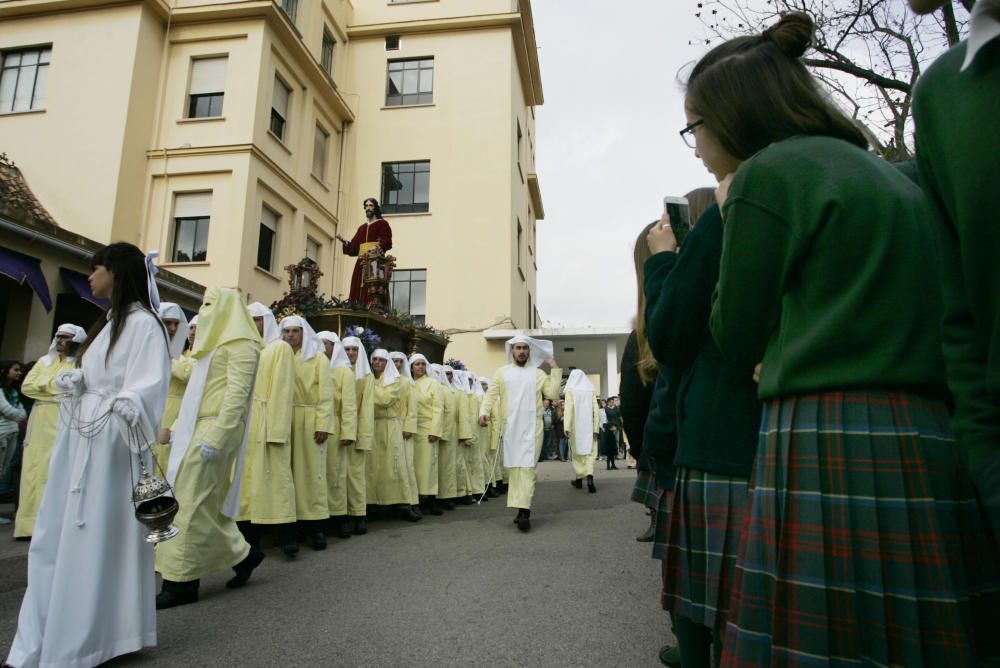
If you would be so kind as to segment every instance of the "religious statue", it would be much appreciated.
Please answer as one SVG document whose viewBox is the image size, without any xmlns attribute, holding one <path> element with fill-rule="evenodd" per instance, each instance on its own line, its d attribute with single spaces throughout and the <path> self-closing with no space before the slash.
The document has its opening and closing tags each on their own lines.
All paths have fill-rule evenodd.
<svg viewBox="0 0 1000 668">
<path fill-rule="evenodd" d="M 367 306 L 372 303 L 373 298 L 363 281 L 363 270 L 365 263 L 365 256 L 371 251 L 379 247 L 383 253 L 392 248 L 392 232 L 388 222 L 383 219 L 379 203 L 376 198 L 365 198 L 363 205 L 367 222 L 360 226 L 353 238 L 349 241 L 338 235 L 337 239 L 342 242 L 343 251 L 346 255 L 358 258 L 353 271 L 350 288 L 349 301 L 356 302 Z"/>
</svg>

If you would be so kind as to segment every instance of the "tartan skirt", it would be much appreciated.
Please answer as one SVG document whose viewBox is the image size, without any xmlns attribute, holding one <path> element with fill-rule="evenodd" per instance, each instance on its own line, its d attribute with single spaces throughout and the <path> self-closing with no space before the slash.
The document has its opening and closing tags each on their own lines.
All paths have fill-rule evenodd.
<svg viewBox="0 0 1000 668">
<path fill-rule="evenodd" d="M 667 535 L 666 557 L 663 562 L 663 587 L 661 602 L 663 609 L 689 618 L 694 622 L 711 628 L 724 629 L 729 606 L 737 555 L 748 496 L 748 478 L 728 476 L 687 468 L 679 468 L 677 476 Z"/>
<path fill-rule="evenodd" d="M 667 545 L 667 540 L 669 525 L 670 513 L 674 491 L 672 490 L 664 490 L 657 488 L 658 498 L 656 507 L 653 509 L 654 519 L 654 534 L 652 544 L 652 559 L 665 560 Z"/>
<path fill-rule="evenodd" d="M 658 504 L 660 493 L 661 493 L 656 484 L 655 475 L 650 471 L 638 470 L 636 479 L 631 496 L 631 501 L 641 504 L 650 509 L 655 509 Z"/>
<path fill-rule="evenodd" d="M 846 391 L 776 399 L 765 403 L 724 644 L 723 667 L 847 665 L 925 667 L 975 665 L 978 628 L 998 632 L 996 546 L 987 536 L 966 468 L 964 455 L 954 440 L 947 411 L 941 402 L 903 391 Z"/>
</svg>

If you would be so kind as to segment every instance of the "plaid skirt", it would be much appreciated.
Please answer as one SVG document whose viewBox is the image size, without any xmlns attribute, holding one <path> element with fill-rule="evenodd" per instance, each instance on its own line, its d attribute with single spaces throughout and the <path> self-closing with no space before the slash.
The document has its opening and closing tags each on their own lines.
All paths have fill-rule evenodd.
<svg viewBox="0 0 1000 668">
<path fill-rule="evenodd" d="M 722 666 L 866 665 L 919 667 L 975 665 L 979 630 L 998 630 L 996 547 L 987 537 L 961 450 L 955 442 L 943 403 L 899 391 L 848 391 L 777 399 L 766 402 L 725 637 Z"/>
<path fill-rule="evenodd" d="M 715 474 L 687 468 L 679 468 L 668 527 L 666 557 L 663 562 L 663 589 L 660 602 L 665 610 L 684 616 L 701 625 L 722 630 L 725 626 L 748 495 L 748 478 Z"/>
<path fill-rule="evenodd" d="M 655 476 L 651 471 L 638 470 L 636 479 L 631 496 L 631 501 L 641 504 L 650 509 L 655 509 L 658 504 L 660 494 L 660 490 L 657 488 Z"/>
<path fill-rule="evenodd" d="M 668 531 L 669 527 L 670 511 L 672 503 L 673 491 L 669 491 L 656 488 L 658 495 L 657 505 L 653 511 L 654 515 L 654 534 L 652 544 L 652 559 L 663 560 L 666 555 Z"/>
</svg>

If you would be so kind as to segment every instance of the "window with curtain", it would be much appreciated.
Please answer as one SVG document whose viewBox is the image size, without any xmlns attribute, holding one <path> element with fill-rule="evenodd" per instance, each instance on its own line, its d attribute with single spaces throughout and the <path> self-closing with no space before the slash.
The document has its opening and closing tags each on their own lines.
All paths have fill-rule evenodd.
<svg viewBox="0 0 1000 668">
<path fill-rule="evenodd" d="M 258 240 L 257 261 L 257 266 L 269 272 L 272 270 L 273 258 L 275 250 L 276 236 L 278 224 L 280 216 L 265 205 L 262 206 Z"/>
<path fill-rule="evenodd" d="M 0 112 L 14 112 L 44 109 L 47 81 L 51 55 L 51 45 L 29 49 L 0 51 Z"/>
<path fill-rule="evenodd" d="M 323 34 L 321 52 L 321 65 L 324 71 L 332 77 L 333 73 L 334 53 L 336 42 L 328 28 L 324 27 Z"/>
<path fill-rule="evenodd" d="M 179 193 L 175 195 L 173 241 L 171 257 L 173 262 L 199 262 L 207 260 L 207 247 L 211 209 L 211 192 L 200 192 L 198 193 Z"/>
<path fill-rule="evenodd" d="M 269 130 L 277 137 L 283 141 L 285 138 L 291 93 L 290 89 L 277 75 L 275 78 Z"/>
<path fill-rule="evenodd" d="M 315 127 L 312 174 L 322 181 L 325 179 L 327 159 L 329 134 L 317 123 Z"/>
<path fill-rule="evenodd" d="M 192 59 L 187 118 L 193 118 L 218 117 L 222 115 L 228 57 L 214 57 Z"/>
</svg>

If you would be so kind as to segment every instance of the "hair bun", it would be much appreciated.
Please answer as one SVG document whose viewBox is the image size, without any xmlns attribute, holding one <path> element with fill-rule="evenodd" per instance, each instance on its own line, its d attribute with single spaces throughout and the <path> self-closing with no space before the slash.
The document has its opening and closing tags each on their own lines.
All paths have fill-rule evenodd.
<svg viewBox="0 0 1000 668">
<path fill-rule="evenodd" d="M 763 39 L 773 42 L 781 52 L 791 58 L 797 59 L 803 55 L 812 42 L 815 28 L 812 18 L 804 12 L 789 12 L 782 15 L 779 21 L 762 32 Z"/>
</svg>

